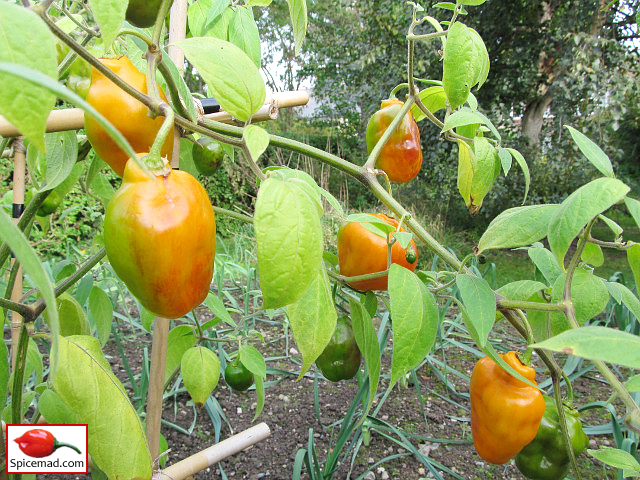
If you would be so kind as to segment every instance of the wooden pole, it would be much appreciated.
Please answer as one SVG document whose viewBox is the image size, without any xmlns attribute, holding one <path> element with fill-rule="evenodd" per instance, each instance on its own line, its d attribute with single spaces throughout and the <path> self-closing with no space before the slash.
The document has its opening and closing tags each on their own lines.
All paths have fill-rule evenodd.
<svg viewBox="0 0 640 480">
<path fill-rule="evenodd" d="M 277 92 L 268 95 L 265 105 L 252 117 L 252 122 L 259 122 L 273 119 L 273 115 L 272 106 L 283 108 L 305 105 L 309 99 L 309 94 L 305 91 L 292 91 L 290 92 Z M 50 112 L 46 125 L 46 129 L 47 133 L 70 130 L 75 130 L 84 128 L 84 113 L 82 109 L 76 108 L 71 108 L 67 109 L 55 110 Z M 19 130 L 6 120 L 4 117 L 0 116 L 0 136 L 5 137 L 13 137 L 21 135 Z M 224 123 L 233 123 L 233 118 L 227 113 L 222 111 L 206 116 Z"/>
<path fill-rule="evenodd" d="M 149 383 L 146 412 L 146 433 L 148 445 L 152 459 L 157 459 L 159 454 L 159 441 L 160 437 L 165 374 L 166 355 L 167 351 L 170 320 L 165 318 L 156 317 L 153 326 L 153 334 Z M 187 7 L 187 0 L 175 0 L 171 8 L 169 29 L 170 33 L 169 42 L 173 43 L 185 38 L 186 33 Z M 172 167 L 179 167 L 180 143 L 178 128 L 174 128 L 174 148 L 172 158 Z M 180 50 L 170 47 L 169 54 L 172 60 L 179 68 L 183 69 L 184 58 Z"/>
<path fill-rule="evenodd" d="M 24 210 L 25 192 L 26 163 L 25 150 L 22 138 L 18 138 L 13 143 L 14 156 L 13 161 L 14 165 L 13 180 L 13 218 L 15 223 L 18 222 Z M 11 350 L 11 370 L 14 370 L 17 357 L 17 348 L 23 320 L 21 316 L 15 312 L 11 312 L 11 320 L 10 325 L 12 349 Z M 19 302 L 22 296 L 23 292 L 22 266 L 19 264 L 16 278 L 11 295 L 11 300 L 15 302 Z M 16 260 L 14 256 L 11 260 L 11 268 L 15 264 Z"/>
<path fill-rule="evenodd" d="M 224 459 L 241 451 L 267 438 L 271 435 L 271 431 L 266 423 L 260 423 L 223 441 L 182 460 L 164 469 L 156 478 L 159 480 L 182 480 L 191 476 L 219 462 Z"/>
</svg>

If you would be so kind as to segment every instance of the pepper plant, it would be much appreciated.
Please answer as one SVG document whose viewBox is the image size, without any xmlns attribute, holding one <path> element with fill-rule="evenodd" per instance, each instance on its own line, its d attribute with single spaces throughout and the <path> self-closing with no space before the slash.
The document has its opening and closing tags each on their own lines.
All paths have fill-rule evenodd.
<svg viewBox="0 0 640 480">
<path fill-rule="evenodd" d="M 204 285 L 211 281 L 214 255 L 199 255 L 214 242 L 213 214 L 204 229 L 196 221 L 211 209 L 194 177 L 168 168 L 174 124 L 191 152 L 199 137 L 221 142 L 233 168 L 249 169 L 255 179 L 257 195 L 252 216 L 213 207 L 216 215 L 229 215 L 253 225 L 263 309 L 285 309 L 302 361 L 302 378 L 330 343 L 338 321 L 337 304 L 349 313 L 356 343 L 364 361 L 367 381 L 360 393 L 363 409 L 350 412 L 349 429 L 363 426 L 379 389 L 381 370 L 379 337 L 394 335 L 388 395 L 430 352 L 438 334 L 441 304 L 457 308 L 478 348 L 516 387 L 540 388 L 518 368 L 532 359 L 532 351 L 551 377 L 559 428 L 574 475 L 579 478 L 564 402 L 572 388 L 561 367 L 568 354 L 591 361 L 609 384 L 624 410 L 624 428 L 640 433 L 640 408 L 634 396 L 638 378 L 619 378 L 607 364 L 640 369 L 640 338 L 626 331 L 588 324 L 606 308 L 610 297 L 640 318 L 640 301 L 630 288 L 595 276 L 592 269 L 607 249 L 625 250 L 637 284 L 640 277 L 640 245 L 624 240 L 624 231 L 605 214 L 619 204 L 640 224 L 640 201 L 629 196 L 630 188 L 616 178 L 609 158 L 595 143 L 568 125 L 566 133 L 602 176 L 575 190 L 561 204 L 525 205 L 530 175 L 523 155 L 503 143 L 499 130 L 484 113 L 472 91 L 486 83 L 491 63 L 481 35 L 463 22 L 483 0 L 436 3 L 440 18 L 426 15 L 422 4 L 407 2 L 407 63 L 388 99 L 371 99 L 391 106 L 383 121 L 371 121 L 366 135 L 369 154 L 364 166 L 270 132 L 253 122 L 267 97 L 260 72 L 260 43 L 253 10 L 268 9 L 270 1 L 197 0 L 188 5 L 188 38 L 171 41 L 207 85 L 207 91 L 233 119 L 233 124 L 220 123 L 198 112 L 193 97 L 166 49 L 169 42 L 166 23 L 172 0 L 154 2 L 25 0 L 0 2 L 0 81 L 0 113 L 22 134 L 21 140 L 3 139 L 2 150 L 11 147 L 16 164 L 25 157 L 30 172 L 40 171 L 36 191 L 26 208 L 14 194 L 16 223 L 0 210 L 0 265 L 6 266 L 6 293 L 0 302 L 12 332 L 11 361 L 4 342 L 0 343 L 0 410 L 12 424 L 38 420 L 89 424 L 89 449 L 96 476 L 100 470 L 109 478 L 150 478 L 157 461 L 159 420 L 148 411 L 162 402 L 162 391 L 149 390 L 146 431 L 121 382 L 114 376 L 101 350 L 109 336 L 111 318 L 99 293 L 89 304 L 93 325 L 67 292 L 107 259 L 142 306 L 141 323 L 154 326 L 154 349 L 167 345 L 166 362 L 156 365 L 161 388 L 179 373 L 195 404 L 203 404 L 217 387 L 226 341 L 234 344 L 232 355 L 252 374 L 260 413 L 264 400 L 265 361 L 257 348 L 243 339 L 257 334 L 233 320 L 220 297 L 199 290 L 187 281 L 168 286 L 171 277 L 192 270 L 205 273 Z M 421 162 L 414 122 L 426 122 L 457 146 L 459 200 L 476 214 L 498 175 L 508 175 L 515 160 L 527 181 L 522 206 L 506 210 L 491 221 L 473 253 L 461 259 L 433 236 L 393 194 L 394 181 L 410 181 Z M 108 205 L 104 231 L 105 246 L 64 277 L 51 280 L 28 241 L 32 219 L 51 191 L 63 196 L 78 182 Z M 364 184 L 380 202 L 369 215 L 345 216 L 339 202 L 304 171 L 264 164 L 263 152 L 275 147 L 302 154 Z M 508 284 L 496 291 L 468 267 L 470 259 L 492 249 L 525 248 L 537 271 L 534 278 Z M 84 110 L 86 136 L 97 155 L 85 160 L 90 144 L 75 133 L 45 134 L 46 121 L 57 99 Z M 507 363 L 488 340 L 497 318 L 509 322 L 527 343 L 527 350 Z M 48 345 L 49 374 L 27 389 L 25 375 L 34 336 Z M 630 474 L 640 474 L 638 460 L 620 450 L 589 450 L 589 454 Z M 297 53 L 304 41 L 308 6 L 304 0 L 288 0 Z M 165 317 L 180 317 L 203 302 L 215 315 L 207 324 L 186 321 L 169 331 Z M 337 239 L 322 237 L 323 201 L 330 204 L 346 225 Z M 93 69 L 88 93 L 67 71 L 79 59 Z M 417 59 L 442 61 L 441 78 L 421 79 Z M 391 314 L 381 336 L 372 323 L 381 296 Z M 106 163 L 124 178 L 117 193 L 99 176 Z M 487 461 L 509 462 L 523 446 L 519 438 Z M 28 275 L 31 289 L 12 296 L 20 265 Z M 417 245 L 439 258 L 430 270 L 418 264 Z M 175 215 L 176 229 L 163 238 L 157 223 Z M 611 231 L 611 238 L 593 238 L 594 223 L 603 222 Z M 119 74 L 113 61 L 97 57 L 118 57 L 135 78 Z M 479 410 L 480 423 L 490 430 L 498 420 Z M 349 271 L 349 264 L 376 266 L 370 271 Z M 173 188 L 173 180 L 184 176 L 186 188 Z M 110 161 L 114 153 L 125 156 L 126 165 Z M 147 207 L 167 201 L 165 213 Z M 483 436 L 475 435 L 480 455 L 484 449 Z M 337 291 L 349 292 L 349 302 L 341 301 Z M 129 107 L 144 116 L 122 115 Z M 409 139 L 411 154 L 404 151 L 401 143 Z M 326 250 L 337 243 L 338 258 Z M 376 248 L 356 249 L 363 241 Z M 101 82 L 106 91 L 92 90 Z M 175 311 L 158 305 L 180 306 Z M 137 215 L 126 209 L 135 204 Z"/>
</svg>

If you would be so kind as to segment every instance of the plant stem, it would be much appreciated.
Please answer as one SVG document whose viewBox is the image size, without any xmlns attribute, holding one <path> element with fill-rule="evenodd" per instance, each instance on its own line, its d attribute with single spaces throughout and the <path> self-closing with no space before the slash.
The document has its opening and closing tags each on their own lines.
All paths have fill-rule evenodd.
<svg viewBox="0 0 640 480">
<path fill-rule="evenodd" d="M 228 216 L 246 223 L 253 224 L 253 218 L 249 216 L 236 212 L 230 210 L 215 206 L 213 206 L 214 212 L 227 216 Z"/>
<path fill-rule="evenodd" d="M 558 413 L 558 418 L 563 436 L 566 450 L 569 456 L 571 467 L 575 474 L 576 480 L 581 480 L 581 475 L 579 471 L 572 445 L 567 423 L 567 416 L 564 407 L 560 387 L 561 377 L 554 371 L 552 374 L 552 380 L 554 388 L 554 396 Z"/>
<path fill-rule="evenodd" d="M 12 415 L 12 424 L 22 424 L 22 399 L 24 376 L 26 365 L 29 335 L 25 323 L 22 323 L 18 341 L 15 367 L 13 373 L 13 380 L 11 401 Z"/>
<path fill-rule="evenodd" d="M 527 310 L 531 310 L 552 312 L 556 312 L 560 313 L 564 311 L 564 305 L 559 303 L 542 303 L 516 300 L 512 300 L 500 297 L 497 302 L 498 308 L 518 309 Z"/>
<path fill-rule="evenodd" d="M 24 318 L 32 318 L 33 314 L 32 308 L 27 305 L 20 303 L 14 302 L 8 299 L 0 297 L 0 307 L 10 310 L 17 313 Z"/>
</svg>

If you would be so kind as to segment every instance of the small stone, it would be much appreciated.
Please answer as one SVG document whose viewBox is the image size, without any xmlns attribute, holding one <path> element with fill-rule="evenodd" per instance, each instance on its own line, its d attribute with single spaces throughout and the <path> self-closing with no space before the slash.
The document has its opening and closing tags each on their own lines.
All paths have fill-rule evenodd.
<svg viewBox="0 0 640 480">
<path fill-rule="evenodd" d="M 387 415 L 382 415 L 381 419 L 384 421 L 388 421 L 389 420 L 389 416 Z"/>
<path fill-rule="evenodd" d="M 389 480 L 389 474 L 385 471 L 383 471 L 381 475 L 381 479 L 384 480 Z"/>
<path fill-rule="evenodd" d="M 418 470 L 418 474 L 421 475 L 425 475 L 426 471 L 424 467 L 419 467 Z"/>
<path fill-rule="evenodd" d="M 291 347 L 289 351 L 289 353 L 292 355 L 296 355 L 300 353 L 293 347 Z"/>
<path fill-rule="evenodd" d="M 257 406 L 257 403 L 255 402 L 253 402 L 250 407 L 251 410 L 256 410 Z"/>
<path fill-rule="evenodd" d="M 368 472 L 363 478 L 363 480 L 375 480 L 376 478 L 375 474 L 372 472 Z"/>
<path fill-rule="evenodd" d="M 374 464 L 375 463 L 375 459 L 373 457 L 369 457 L 367 461 L 369 465 L 370 464 Z"/>
<path fill-rule="evenodd" d="M 237 407 L 237 414 L 242 414 L 243 412 L 242 408 L 241 407 Z"/>
</svg>

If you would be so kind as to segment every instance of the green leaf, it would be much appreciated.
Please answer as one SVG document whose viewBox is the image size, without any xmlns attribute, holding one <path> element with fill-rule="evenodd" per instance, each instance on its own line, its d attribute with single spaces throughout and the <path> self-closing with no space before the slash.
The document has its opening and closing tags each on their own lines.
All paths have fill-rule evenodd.
<svg viewBox="0 0 640 480">
<path fill-rule="evenodd" d="M 474 53 L 472 59 L 472 66 L 474 70 L 474 76 L 472 82 L 472 86 L 477 84 L 479 90 L 485 82 L 487 80 L 490 67 L 489 55 L 483 40 L 476 30 L 470 28 L 470 30 L 473 42 Z"/>
<path fill-rule="evenodd" d="M 599 360 L 633 368 L 640 368 L 640 337 L 623 331 L 600 326 L 588 326 L 575 329 L 570 329 L 544 341 L 532 345 L 533 348 L 540 348 L 594 360 Z"/>
<path fill-rule="evenodd" d="M 349 298 L 351 314 L 352 326 L 356 342 L 364 360 L 369 379 L 369 387 L 368 400 L 360 421 L 361 422 L 365 419 L 372 406 L 375 399 L 380 377 L 380 367 L 381 363 L 380 354 L 380 348 L 376 332 L 371 317 L 363 305 L 352 298 Z"/>
<path fill-rule="evenodd" d="M 307 17 L 307 7 L 306 0 L 287 0 L 294 37 L 294 42 L 295 48 L 294 55 L 298 55 L 300 51 L 306 35 L 308 18 Z"/>
<path fill-rule="evenodd" d="M 259 69 L 261 65 L 261 48 L 258 28 L 254 19 L 252 9 L 247 7 L 239 6 L 236 9 L 229 26 L 229 41 L 243 50 Z"/>
<path fill-rule="evenodd" d="M 622 234 L 623 232 L 623 228 L 614 221 L 603 215 L 599 215 L 599 219 L 605 223 L 609 229 L 613 232 L 616 237 Z M 630 197 L 625 197 L 625 202 L 628 198 Z"/>
<path fill-rule="evenodd" d="M 457 187 L 468 209 L 471 205 L 470 194 L 474 171 L 474 165 L 471 148 L 463 141 L 459 140 L 457 141 L 458 147 L 458 159 L 457 182 Z"/>
<path fill-rule="evenodd" d="M 500 213 L 489 225 L 479 241 L 478 246 L 478 254 L 490 249 L 512 248 L 530 245 L 544 238 L 547 234 L 549 221 L 559 206 L 558 205 L 535 205 L 511 208 Z"/>
<path fill-rule="evenodd" d="M 483 114 L 479 112 L 471 110 L 465 107 L 455 112 L 448 117 L 444 124 L 441 132 L 443 133 L 450 130 L 467 125 L 481 124 L 487 126 L 500 144 L 501 140 L 501 136 L 491 121 Z M 483 137 L 475 137 L 479 139 Z"/>
<path fill-rule="evenodd" d="M 487 0 L 459 0 L 459 3 L 463 5 L 473 6 L 477 6 L 482 4 Z"/>
<path fill-rule="evenodd" d="M 507 176 L 511 168 L 512 164 L 512 154 L 506 149 L 501 147 L 497 149 L 501 164 L 505 177 Z"/>
<path fill-rule="evenodd" d="M 156 318 L 154 314 L 145 309 L 144 307 L 140 306 L 140 321 L 143 327 L 146 331 L 151 332 L 151 327 L 155 319 Z"/>
<path fill-rule="evenodd" d="M 258 69 L 251 59 L 238 47 L 228 42 L 216 38 L 202 37 L 195 37 L 186 39 L 176 43 L 208 85 L 208 93 L 216 99 L 224 110 L 234 117 L 242 121 L 247 121 L 263 106 L 266 96 L 264 83 Z"/>
<path fill-rule="evenodd" d="M 50 310 L 49 318 L 49 322 L 52 338 L 51 354 L 55 357 L 58 346 L 58 338 L 60 330 L 60 324 L 57 309 L 56 298 L 48 275 L 35 252 L 31 247 L 28 241 L 10 217 L 5 213 L 4 209 L 0 209 L 0 240 L 7 244 L 25 270 L 34 286 L 39 290 L 47 306 Z M 55 361 L 51 362 L 51 374 L 54 375 L 57 367 Z"/>
<path fill-rule="evenodd" d="M 63 292 L 57 299 L 57 304 L 58 314 L 60 321 L 60 335 L 64 336 L 83 335 L 90 335 L 90 328 L 88 320 L 81 306 L 76 299 L 66 292 Z M 48 317 L 50 313 L 48 307 L 45 311 Z"/>
<path fill-rule="evenodd" d="M 261 376 L 254 376 L 255 387 L 256 393 L 256 412 L 252 420 L 255 421 L 259 416 L 264 406 L 265 395 L 264 382 Z"/>
<path fill-rule="evenodd" d="M 640 300 L 633 293 L 629 288 L 622 284 L 616 284 L 622 295 L 622 302 L 627 308 L 636 318 L 638 320 L 640 320 Z"/>
<path fill-rule="evenodd" d="M 77 416 L 55 391 L 47 389 L 39 396 L 38 407 L 39 411 L 49 424 L 74 424 L 78 423 Z"/>
<path fill-rule="evenodd" d="M 591 163 L 604 175 L 608 177 L 614 177 L 613 167 L 609 158 L 600 148 L 600 147 L 583 134 L 571 126 L 565 125 L 565 126 L 569 131 L 574 141 L 580 150 Z"/>
<path fill-rule="evenodd" d="M 109 0 L 88 0 L 96 22 L 100 28 L 101 35 L 105 51 L 110 48 L 122 26 L 125 16 L 128 2 Z"/>
<path fill-rule="evenodd" d="M 77 416 L 78 423 L 88 424 L 88 451 L 94 464 L 110 478 L 152 478 L 152 461 L 147 445 L 145 434 L 139 417 L 122 386 L 111 370 L 100 349 L 98 339 L 91 337 L 77 336 L 79 337 L 60 337 L 58 354 L 55 360 L 60 366 L 52 380 L 53 388 L 63 401 Z"/>
<path fill-rule="evenodd" d="M 556 210 L 549 223 L 548 236 L 549 244 L 559 263 L 563 265 L 565 255 L 572 242 L 589 221 L 600 214 L 625 197 L 629 190 L 628 186 L 616 179 L 604 177 L 592 181 L 576 190 L 564 200 Z"/>
<path fill-rule="evenodd" d="M 199 37 L 204 35 L 207 16 L 208 11 L 212 8 L 213 0 L 200 0 L 192 3 L 188 8 L 187 13 L 188 28 L 193 37 Z"/>
<path fill-rule="evenodd" d="M 461 22 L 456 22 L 452 25 L 450 25 L 444 50 L 443 71 L 442 79 L 444 90 L 448 99 L 451 109 L 455 109 L 459 106 L 464 104 L 467 99 L 474 78 L 475 72 L 472 64 L 474 52 L 474 37 L 469 28 Z"/>
<path fill-rule="evenodd" d="M 587 321 L 601 313 L 606 307 L 609 300 L 609 293 L 602 279 L 594 275 L 591 270 L 581 269 L 577 269 L 574 273 L 571 286 L 571 296 L 574 306 L 576 319 L 579 325 L 583 325 Z M 564 314 L 554 313 L 551 316 L 551 330 L 553 335 L 557 334 L 569 328 L 569 324 Z M 556 280 L 552 289 L 552 302 L 558 302 L 562 300 L 563 294 L 563 289 L 566 275 L 562 274 Z"/>
<path fill-rule="evenodd" d="M 168 337 L 168 344 L 166 356 L 165 371 L 164 380 L 166 384 L 180 365 L 182 357 L 187 350 L 195 345 L 197 339 L 191 326 L 187 325 L 179 325 L 170 330 Z"/>
<path fill-rule="evenodd" d="M 205 299 L 205 304 L 212 312 L 219 319 L 224 322 L 235 327 L 237 326 L 235 321 L 231 317 L 222 300 L 217 296 L 210 292 Z"/>
<path fill-rule="evenodd" d="M 70 175 L 73 168 L 76 164 L 78 152 L 77 140 L 75 131 L 49 133 L 45 136 L 46 152 L 46 179 L 39 191 L 51 190 L 61 184 Z"/>
<path fill-rule="evenodd" d="M 562 273 L 562 269 L 553 255 L 548 249 L 541 247 L 533 247 L 528 249 L 527 253 L 530 258 L 544 277 L 550 287 L 556 280 Z"/>
<path fill-rule="evenodd" d="M 625 388 L 630 392 L 640 392 L 640 374 L 637 374 L 630 378 L 625 382 Z"/>
<path fill-rule="evenodd" d="M 29 9 L 13 4 L 15 2 L 0 2 L 0 29 L 3 33 L 0 37 L 0 62 L 18 63 L 36 70 L 49 77 L 54 82 L 57 78 L 57 70 L 55 44 L 56 40 L 42 19 Z M 41 151 L 45 150 L 44 136 L 47 118 L 57 99 L 49 90 L 29 83 L 26 86 L 24 80 L 12 75 L 10 70 L 0 73 L 0 113 L 11 123 L 31 142 Z M 28 31 L 28 41 L 24 37 Z"/>
<path fill-rule="evenodd" d="M 300 372 L 299 379 L 303 376 L 328 344 L 336 327 L 337 315 L 334 305 L 327 273 L 323 267 L 315 270 L 317 276 L 309 287 L 297 301 L 287 306 L 287 313 L 295 341 L 302 356 L 303 364 Z"/>
<path fill-rule="evenodd" d="M 323 246 L 322 230 L 316 202 L 296 179 L 286 181 L 270 177 L 262 182 L 257 197 L 254 218 L 254 227 L 256 235 L 258 263 L 260 283 L 263 294 L 263 308 L 277 308 L 296 302 L 307 290 L 316 278 L 321 265 Z"/>
<path fill-rule="evenodd" d="M 481 348 L 485 347 L 488 337 L 496 318 L 496 302 L 494 293 L 487 282 L 483 279 L 475 276 L 464 274 L 456 276 L 456 284 L 470 320 L 474 327 L 478 335 Z"/>
<path fill-rule="evenodd" d="M 523 205 L 525 202 L 528 194 L 530 183 L 530 174 L 528 166 L 522 154 L 516 150 L 512 148 L 505 149 L 515 158 L 523 173 L 525 180 L 525 192 L 523 200 Z"/>
<path fill-rule="evenodd" d="M 455 10 L 456 6 L 456 4 L 455 3 L 447 2 L 440 2 L 433 5 L 434 8 L 439 8 L 449 10 Z"/>
<path fill-rule="evenodd" d="M 640 227 L 640 201 L 637 200 L 630 197 L 625 197 L 624 201 L 627 209 L 633 218 L 639 229 Z"/>
<path fill-rule="evenodd" d="M 623 470 L 622 475 L 624 478 L 640 476 L 640 465 L 634 456 L 622 449 L 604 446 L 602 446 L 597 450 L 587 449 L 587 453 L 603 463 L 619 469 Z"/>
<path fill-rule="evenodd" d="M 89 307 L 96 331 L 96 335 L 102 347 L 106 344 L 109 338 L 113 317 L 113 305 L 109 296 L 100 288 L 94 286 L 91 290 L 89 297 Z"/>
<path fill-rule="evenodd" d="M 216 0 L 212 2 L 208 1 L 207 4 L 212 6 L 208 10 L 206 14 L 205 31 L 210 30 L 213 24 L 215 24 L 225 12 L 233 12 L 232 8 L 228 8 L 231 4 L 231 0 Z"/>
<path fill-rule="evenodd" d="M 25 369 L 25 376 L 24 374 L 25 382 L 33 374 L 35 374 L 35 383 L 38 384 L 42 382 L 44 365 L 43 367 L 43 360 L 37 345 L 33 339 L 29 339 Z"/>
<path fill-rule="evenodd" d="M 245 344 L 240 347 L 239 352 L 240 360 L 247 369 L 256 376 L 262 378 L 266 378 L 266 363 L 261 353 L 254 347 L 250 345 Z"/>
<path fill-rule="evenodd" d="M 250 0 L 246 1 L 246 6 L 255 6 L 264 7 L 269 6 L 272 2 L 272 0 Z"/>
<path fill-rule="evenodd" d="M 526 301 L 533 295 L 538 292 L 547 288 L 547 286 L 541 282 L 530 280 L 519 280 L 504 285 L 497 290 L 496 293 L 505 297 L 511 300 Z"/>
<path fill-rule="evenodd" d="M 391 307 L 390 311 L 393 324 L 393 341 L 392 374 L 388 389 L 391 389 L 396 382 L 409 371 L 419 365 L 429 352 L 434 344 L 438 326 L 439 314 L 435 299 L 426 286 L 413 272 L 397 264 L 392 264 L 389 270 L 389 291 Z"/>
<path fill-rule="evenodd" d="M 629 264 L 632 271 L 636 287 L 640 290 L 640 244 L 636 244 L 627 249 L 627 260 Z"/>
<path fill-rule="evenodd" d="M 251 155 L 253 161 L 257 163 L 260 157 L 268 147 L 270 139 L 269 134 L 262 127 L 255 125 L 248 125 L 243 132 L 243 139 Z"/>
<path fill-rule="evenodd" d="M 442 86 L 433 86 L 420 91 L 419 97 L 424 106 L 431 112 L 434 113 L 445 108 L 446 108 L 446 95 Z M 411 112 L 416 122 L 419 122 L 427 116 L 414 104 L 411 108 Z"/>
<path fill-rule="evenodd" d="M 217 385 L 220 377 L 220 363 L 216 354 L 212 351 L 205 347 L 199 346 L 194 346 L 185 351 L 181 360 L 181 375 L 186 389 L 197 407 L 201 408 Z"/>
<path fill-rule="evenodd" d="M 9 358 L 9 353 L 6 345 L 4 341 L 0 341 L 0 413 L 5 406 L 8 396 L 10 371 Z M 1 323 L 4 329 L 4 316 L 0 310 L 0 317 Z"/>
<path fill-rule="evenodd" d="M 604 256 L 602 250 L 600 246 L 592 243 L 587 243 L 584 248 L 583 252 L 581 254 L 581 260 L 586 263 L 594 267 L 598 267 L 604 264 Z"/>
</svg>

